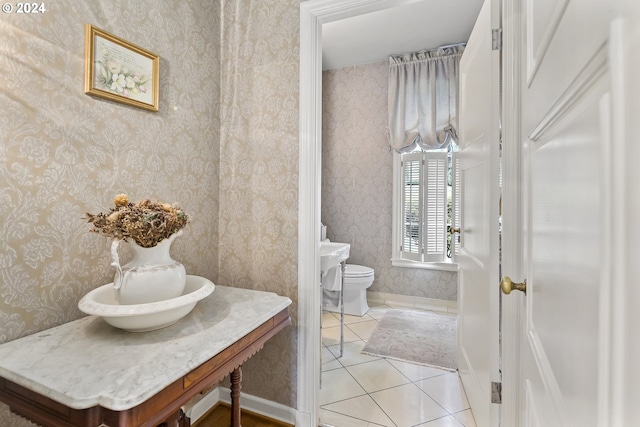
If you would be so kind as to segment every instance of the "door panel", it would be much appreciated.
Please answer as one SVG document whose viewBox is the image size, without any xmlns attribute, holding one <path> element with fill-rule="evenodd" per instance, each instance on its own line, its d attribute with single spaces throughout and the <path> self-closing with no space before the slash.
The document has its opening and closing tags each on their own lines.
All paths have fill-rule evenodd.
<svg viewBox="0 0 640 427">
<path fill-rule="evenodd" d="M 597 403 L 598 336 L 600 233 L 599 153 L 601 114 L 599 103 L 606 95 L 606 86 L 604 77 L 591 87 L 567 113 L 531 144 L 531 257 L 528 278 L 526 334 L 528 341 L 525 381 L 531 382 L 530 398 L 537 407 L 546 409 L 536 417 L 546 426 L 587 426 L 595 420 Z"/>
<path fill-rule="evenodd" d="M 528 23 L 527 28 L 529 29 L 527 54 L 528 66 L 528 81 L 532 77 L 546 52 L 553 37 L 558 24 L 565 10 L 569 0 L 559 0 L 553 3 L 547 2 L 538 2 L 534 0 L 527 0 L 526 5 Z"/>
<path fill-rule="evenodd" d="M 487 188 L 480 187 L 476 184 L 481 183 L 487 179 L 488 166 L 486 161 L 479 161 L 470 156 L 465 156 L 471 153 L 466 152 L 461 163 L 461 177 L 463 185 L 465 197 L 464 202 L 462 205 L 465 231 L 464 237 L 461 241 L 461 247 L 467 257 L 481 269 L 485 268 L 485 264 L 490 262 L 488 250 L 488 231 L 486 226 L 489 222 L 486 202 L 488 198 Z M 472 150 L 468 146 L 467 150 Z"/>
<path fill-rule="evenodd" d="M 608 24 L 611 17 L 611 2 L 607 0 L 570 0 L 563 9 L 557 0 L 527 0 L 528 5 L 524 17 L 525 25 L 523 50 L 528 61 L 524 89 L 523 109 L 527 112 L 523 116 L 523 129 L 530 132 L 551 110 L 553 106 L 563 95 L 603 46 L 608 36 Z M 536 10 L 548 8 L 556 10 L 549 21 L 536 14 Z M 535 34 L 545 34 L 543 43 L 533 38 Z"/>
<path fill-rule="evenodd" d="M 522 310 L 523 342 L 521 389 L 524 397 L 523 425 L 552 427 L 579 426 L 596 426 L 598 417 L 599 326 L 601 321 L 599 299 L 601 288 L 602 203 L 601 176 L 603 167 L 601 151 L 608 131 L 610 85 L 606 52 L 609 12 L 606 2 L 573 0 L 561 5 L 554 0 L 535 0 L 536 8 L 529 6 L 525 13 L 526 30 L 522 47 L 528 62 L 522 71 L 522 144 L 528 148 L 524 152 L 524 169 L 529 172 L 522 185 L 528 222 L 525 226 L 525 265 L 527 285 L 526 303 Z M 542 19 L 535 11 L 553 11 L 549 19 Z"/>
</svg>

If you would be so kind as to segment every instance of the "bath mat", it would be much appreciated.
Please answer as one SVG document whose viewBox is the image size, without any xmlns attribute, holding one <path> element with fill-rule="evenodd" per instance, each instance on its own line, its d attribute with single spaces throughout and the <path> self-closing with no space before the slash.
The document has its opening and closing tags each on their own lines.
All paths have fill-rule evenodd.
<svg viewBox="0 0 640 427">
<path fill-rule="evenodd" d="M 451 315 L 444 315 L 428 312 L 389 309 L 385 314 L 376 327 L 361 353 L 387 358 L 452 370 L 456 370 L 456 317 Z"/>
</svg>

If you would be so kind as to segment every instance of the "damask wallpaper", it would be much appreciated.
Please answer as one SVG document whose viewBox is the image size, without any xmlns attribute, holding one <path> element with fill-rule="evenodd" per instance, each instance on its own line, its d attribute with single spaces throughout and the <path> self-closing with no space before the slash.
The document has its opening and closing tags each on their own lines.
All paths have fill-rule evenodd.
<svg viewBox="0 0 640 427">
<path fill-rule="evenodd" d="M 392 152 L 387 141 L 387 127 L 388 61 L 323 71 L 322 187 L 322 221 L 327 227 L 327 237 L 332 240 L 351 244 L 349 263 L 367 265 L 375 270 L 375 279 L 370 291 L 454 301 L 457 297 L 457 272 L 392 267 L 391 263 L 392 245 Z"/>
<path fill-rule="evenodd" d="M 171 255 L 185 264 L 188 273 L 209 277 L 215 284 L 269 290 L 294 299 L 292 314 L 295 320 L 297 281 L 298 32 L 299 28 L 299 0 L 201 0 L 188 2 L 143 0 L 137 2 L 56 0 L 45 2 L 46 12 L 32 15 L 3 14 L 0 21 L 0 164 L 0 344 L 81 317 L 76 302 L 91 289 L 112 281 L 107 239 L 89 232 L 83 213 L 107 210 L 115 194 L 125 192 L 134 200 L 145 197 L 179 203 L 192 218 L 183 235 L 174 242 Z M 87 22 L 160 55 L 160 110 L 156 113 L 84 95 L 84 26 Z M 244 391 L 295 408 L 296 330 L 293 326 L 278 334 L 245 368 Z M 0 403 L 0 425 L 32 425 L 9 412 L 7 406 Z"/>
<path fill-rule="evenodd" d="M 296 407 L 296 378 L 297 338 L 295 322 L 297 315 L 298 164 L 299 32 L 299 0 L 235 0 L 223 2 L 222 14 L 223 20 L 221 62 L 220 197 L 219 282 L 231 286 L 270 291 L 290 297 L 293 301 L 290 310 L 294 325 L 277 334 L 264 349 L 244 365 L 243 391 L 292 407 Z"/>
</svg>

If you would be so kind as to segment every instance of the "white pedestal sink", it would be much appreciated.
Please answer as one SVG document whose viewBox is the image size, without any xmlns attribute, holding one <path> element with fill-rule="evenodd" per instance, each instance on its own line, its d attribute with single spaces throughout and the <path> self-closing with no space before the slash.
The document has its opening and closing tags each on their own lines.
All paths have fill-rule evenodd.
<svg viewBox="0 0 640 427">
<path fill-rule="evenodd" d="M 324 241 L 320 243 L 321 273 L 323 275 L 330 269 L 337 266 L 342 262 L 349 258 L 350 248 L 350 244 L 345 243 L 331 242 Z"/>
</svg>

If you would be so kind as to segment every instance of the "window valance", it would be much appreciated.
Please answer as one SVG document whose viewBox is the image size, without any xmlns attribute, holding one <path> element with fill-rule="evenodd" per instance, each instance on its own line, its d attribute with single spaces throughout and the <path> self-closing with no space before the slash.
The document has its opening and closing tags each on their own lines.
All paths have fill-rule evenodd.
<svg viewBox="0 0 640 427">
<path fill-rule="evenodd" d="M 413 151 L 417 147 L 427 150 L 447 147 L 452 139 L 457 142 L 458 91 L 459 81 L 459 64 L 464 48 L 462 44 L 429 50 L 389 56 L 389 93 L 388 104 L 389 126 L 389 142 L 393 149 L 400 153 Z"/>
</svg>

